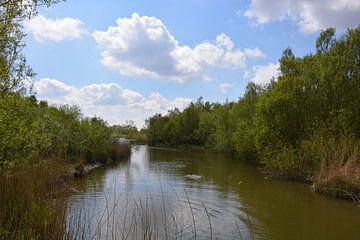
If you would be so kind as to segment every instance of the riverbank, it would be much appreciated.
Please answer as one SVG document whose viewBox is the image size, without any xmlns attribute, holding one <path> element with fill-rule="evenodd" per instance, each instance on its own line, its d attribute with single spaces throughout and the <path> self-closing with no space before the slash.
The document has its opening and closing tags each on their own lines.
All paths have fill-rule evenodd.
<svg viewBox="0 0 360 240">
<path fill-rule="evenodd" d="M 129 157 L 131 150 L 131 142 L 126 139 L 113 139 L 111 143 L 107 146 L 107 148 L 106 152 L 101 155 L 97 160 L 91 162 L 81 161 L 75 166 L 74 167 L 74 171 L 69 173 L 76 178 L 79 178 L 84 176 L 90 171 L 105 164 L 107 164 L 125 157 Z"/>
<path fill-rule="evenodd" d="M 360 141 L 347 136 L 341 136 L 337 138 L 327 137 L 315 138 L 302 144 L 297 151 L 291 150 L 285 151 L 283 156 L 279 159 L 274 159 L 275 164 L 263 164 L 270 172 L 277 172 L 280 177 L 292 179 L 305 182 L 310 184 L 312 190 L 318 193 L 337 198 L 351 200 L 358 204 L 360 203 Z M 280 165 L 289 162 L 290 168 Z M 292 164 L 296 166 L 295 168 Z"/>
<path fill-rule="evenodd" d="M 317 193 L 325 196 L 330 197 L 341 199 L 346 201 L 348 200 L 352 201 L 356 204 L 360 204 L 360 185 L 359 178 L 360 168 L 358 167 L 354 168 L 350 170 L 347 166 L 342 166 L 332 170 L 328 173 L 324 174 L 317 173 L 317 175 L 312 177 L 300 176 L 294 176 L 279 172 L 274 172 L 266 170 L 262 171 L 266 178 L 273 178 L 280 179 L 286 181 L 292 181 L 301 182 L 307 184 L 311 190 Z"/>
<path fill-rule="evenodd" d="M 110 144 L 107 157 L 98 162 L 88 163 L 81 161 L 77 164 L 72 164 L 62 160 L 57 160 L 51 159 L 39 161 L 35 164 L 30 164 L 19 166 L 9 175 L 0 174 L 0 239 L 77 239 L 67 235 L 66 228 L 66 221 L 65 216 L 67 205 L 66 201 L 62 200 L 63 195 L 69 190 L 68 187 L 76 178 L 83 177 L 89 172 L 103 165 L 120 159 L 129 156 L 130 150 L 130 145 Z"/>
</svg>

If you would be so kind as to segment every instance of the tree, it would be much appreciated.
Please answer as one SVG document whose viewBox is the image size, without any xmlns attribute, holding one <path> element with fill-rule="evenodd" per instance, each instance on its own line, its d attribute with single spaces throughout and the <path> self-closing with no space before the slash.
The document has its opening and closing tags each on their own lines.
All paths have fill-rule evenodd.
<svg viewBox="0 0 360 240">
<path fill-rule="evenodd" d="M 260 99 L 256 106 L 255 125 L 257 150 L 263 163 L 270 168 L 302 175 L 304 169 L 316 169 L 320 162 L 310 162 L 311 167 L 303 163 L 309 159 L 301 158 L 301 153 L 303 146 L 317 138 L 317 135 L 326 133 L 328 138 L 338 139 L 342 136 L 359 136 L 360 90 L 360 27 L 349 31 L 340 38 L 335 40 L 335 29 L 329 29 L 322 32 L 317 40 L 316 45 L 317 50 L 316 54 L 309 54 L 301 58 L 295 58 L 290 49 L 285 50 L 280 60 L 281 75 L 278 80 Z"/>
<path fill-rule="evenodd" d="M 237 104 L 235 104 L 232 110 L 232 118 L 234 118 L 236 122 L 235 129 L 232 136 L 232 143 L 237 156 L 243 159 L 253 161 L 257 161 L 257 154 L 255 142 L 255 138 L 254 121 L 256 104 L 261 94 L 265 91 L 263 87 L 252 82 L 251 82 L 246 86 L 246 91 L 243 98 L 241 98 Z"/>
<path fill-rule="evenodd" d="M 323 54 L 329 51 L 329 50 L 336 41 L 335 37 L 334 39 L 335 34 L 335 30 L 334 28 L 330 28 L 324 31 L 321 31 L 320 35 L 317 40 L 316 43 L 316 47 L 318 55 L 319 54 Z"/>
</svg>

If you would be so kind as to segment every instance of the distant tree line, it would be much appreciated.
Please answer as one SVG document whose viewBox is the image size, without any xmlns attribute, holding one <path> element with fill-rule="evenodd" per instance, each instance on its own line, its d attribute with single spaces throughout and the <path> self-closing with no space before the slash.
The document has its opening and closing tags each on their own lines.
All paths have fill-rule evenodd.
<svg viewBox="0 0 360 240">
<path fill-rule="evenodd" d="M 329 152 L 339 150 L 339 146 L 345 142 L 349 146 L 360 139 L 360 27 L 356 27 L 336 39 L 335 30 L 331 28 L 321 32 L 316 42 L 316 53 L 307 55 L 303 57 L 295 57 L 291 49 L 287 48 L 280 59 L 280 77 L 266 85 L 260 85 L 250 82 L 247 86 L 244 96 L 235 102 L 217 103 L 203 102 L 202 97 L 182 111 L 175 109 L 171 111 L 165 116 L 158 114 L 151 117 L 147 120 L 147 131 L 149 144 L 186 145 L 202 145 L 215 150 L 230 152 L 242 159 L 258 162 L 270 169 L 295 177 L 306 178 L 323 169 L 330 169 L 331 161 Z M 344 151 L 341 166 L 345 166 L 346 160 L 355 151 L 352 147 L 348 152 Z M 360 171 L 357 176 L 360 183 Z"/>
<path fill-rule="evenodd" d="M 111 126 L 112 133 L 112 137 L 115 138 L 126 138 L 126 139 L 140 143 L 145 143 L 147 142 L 146 129 L 143 129 L 145 128 L 139 130 L 136 126 L 134 122 L 134 121 L 129 120 L 131 121 L 126 121 L 124 124 Z"/>
</svg>

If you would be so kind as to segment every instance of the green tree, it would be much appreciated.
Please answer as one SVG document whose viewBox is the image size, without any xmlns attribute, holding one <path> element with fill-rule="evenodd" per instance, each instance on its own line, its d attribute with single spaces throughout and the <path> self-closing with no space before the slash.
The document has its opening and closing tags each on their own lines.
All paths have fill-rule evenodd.
<svg viewBox="0 0 360 240">
<path fill-rule="evenodd" d="M 359 71 L 359 51 L 360 38 L 359 27 L 349 31 L 339 39 L 334 38 L 335 32 L 332 28 L 322 32 L 316 43 L 317 51 L 315 55 L 310 54 L 300 58 L 295 58 L 290 49 L 286 49 L 280 61 L 281 75 L 278 80 L 260 99 L 256 106 L 255 127 L 257 148 L 262 162 L 268 167 L 298 175 L 304 175 L 304 169 L 309 173 L 308 169 L 316 170 L 319 166 L 320 162 L 309 162 L 305 163 L 307 159 L 302 158 L 302 146 L 317 134 L 325 131 L 330 137 L 338 138 L 342 136 L 359 136 L 359 108 L 360 104 Z"/>
<path fill-rule="evenodd" d="M 246 86 L 246 91 L 243 98 L 240 99 L 238 103 L 235 104 L 232 110 L 232 118 L 236 119 L 236 124 L 234 132 L 232 136 L 232 143 L 235 149 L 236 155 L 242 159 L 253 161 L 257 161 L 257 151 L 255 145 L 255 135 L 254 124 L 255 110 L 256 104 L 261 94 L 264 90 L 263 87 L 252 82 L 251 82 Z"/>
</svg>

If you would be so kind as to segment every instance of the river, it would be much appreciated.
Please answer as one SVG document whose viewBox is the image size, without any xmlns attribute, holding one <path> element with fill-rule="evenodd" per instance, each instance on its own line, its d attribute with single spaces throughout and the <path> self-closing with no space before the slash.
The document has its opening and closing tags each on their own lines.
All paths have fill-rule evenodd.
<svg viewBox="0 0 360 240">
<path fill-rule="evenodd" d="M 133 147 L 129 158 L 94 169 L 84 178 L 75 182 L 72 186 L 76 192 L 68 198 L 68 222 L 70 231 L 74 232 L 80 228 L 84 229 L 83 238 L 104 239 L 143 239 L 145 235 L 151 238 L 160 239 L 275 239 L 283 240 L 295 239 L 360 239 L 360 207 L 351 202 L 327 197 L 312 192 L 308 185 L 297 182 L 269 179 L 255 166 L 232 158 L 226 155 L 193 150 L 158 148 L 142 145 Z"/>
</svg>

